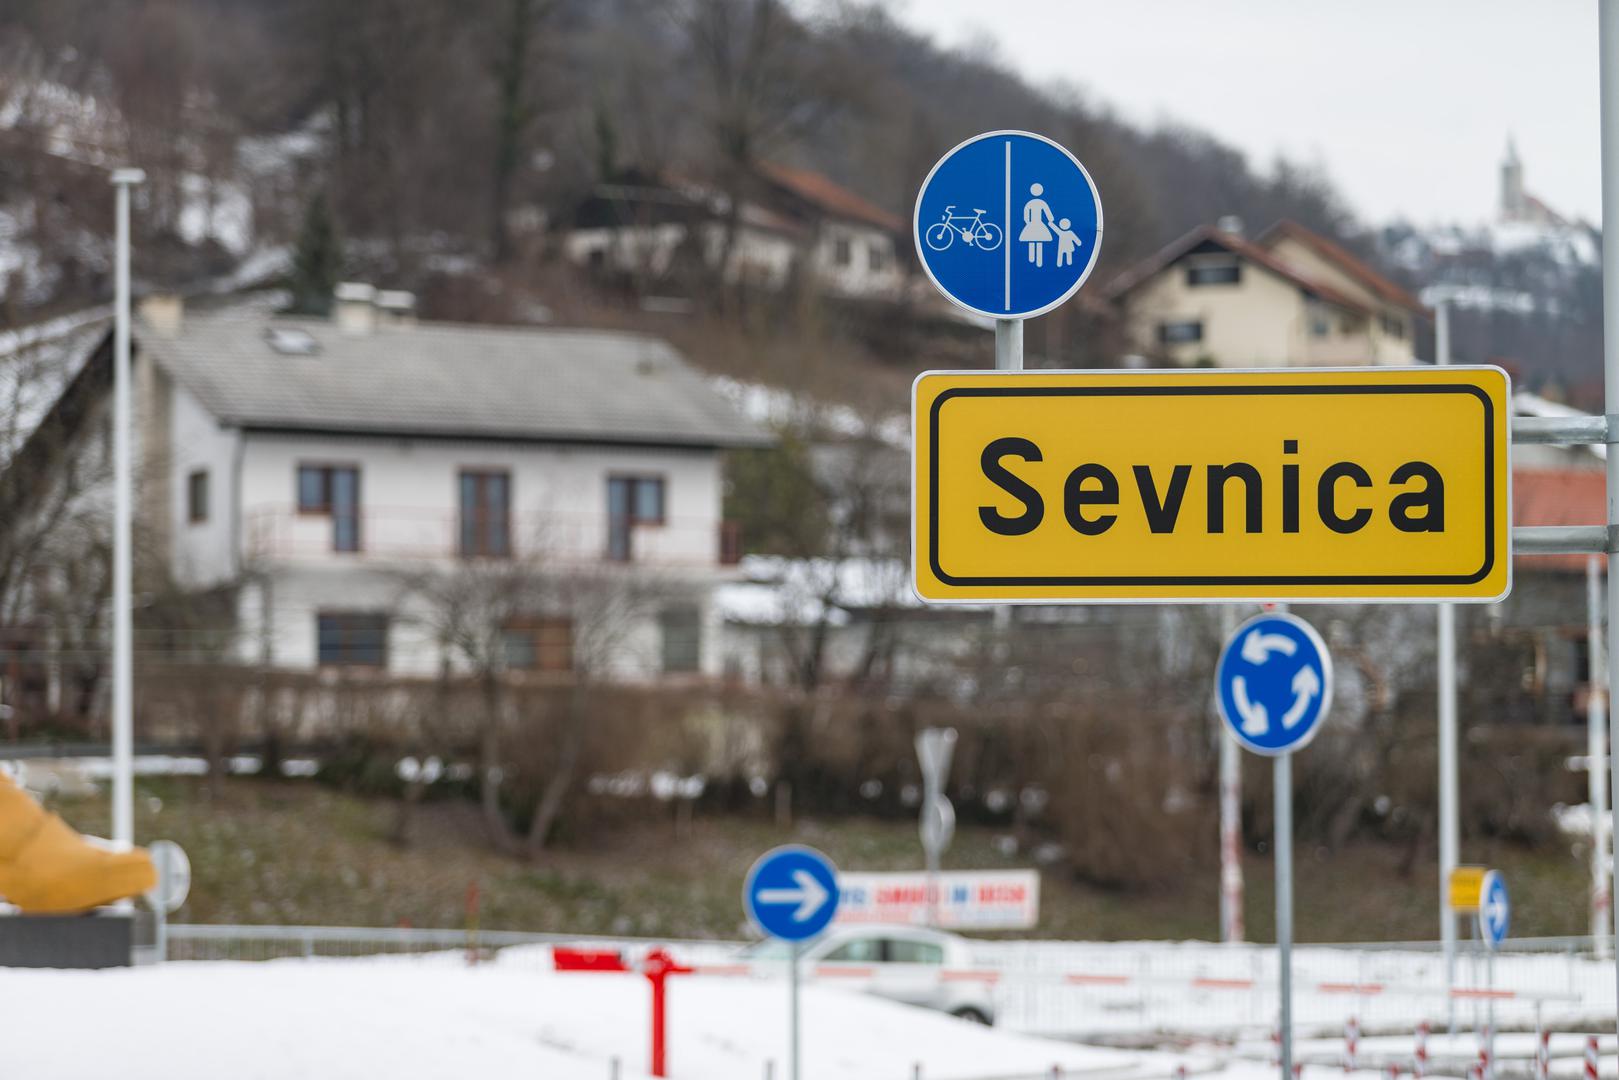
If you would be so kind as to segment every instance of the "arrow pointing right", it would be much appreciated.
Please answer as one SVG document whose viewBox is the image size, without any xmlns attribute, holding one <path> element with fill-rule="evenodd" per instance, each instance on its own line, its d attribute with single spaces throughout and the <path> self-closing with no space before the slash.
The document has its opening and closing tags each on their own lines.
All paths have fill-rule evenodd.
<svg viewBox="0 0 1619 1080">
<path fill-rule="evenodd" d="M 830 894 L 815 878 L 810 872 L 804 869 L 796 869 L 791 873 L 797 888 L 783 888 L 761 889 L 757 895 L 757 903 L 771 905 L 794 904 L 798 906 L 792 917 L 795 922 L 804 922 L 816 914 L 829 898 Z"/>
</svg>

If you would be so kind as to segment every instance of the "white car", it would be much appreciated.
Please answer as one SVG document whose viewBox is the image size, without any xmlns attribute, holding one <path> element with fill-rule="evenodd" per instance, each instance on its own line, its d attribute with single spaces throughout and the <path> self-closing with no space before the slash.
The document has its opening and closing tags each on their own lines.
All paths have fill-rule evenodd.
<svg viewBox="0 0 1619 1080">
<path fill-rule="evenodd" d="M 992 1026 L 996 1014 L 993 991 L 994 973 L 984 970 L 982 979 L 971 976 L 976 970 L 967 941 L 957 935 L 908 925 L 835 928 L 802 946 L 800 969 L 805 978 L 859 990 L 891 1000 L 937 1010 L 971 1022 Z M 750 946 L 743 954 L 751 962 L 786 961 L 791 946 L 773 938 Z M 764 974 L 768 969 L 760 962 L 757 969 Z M 954 977 L 940 977 L 947 971 Z"/>
</svg>

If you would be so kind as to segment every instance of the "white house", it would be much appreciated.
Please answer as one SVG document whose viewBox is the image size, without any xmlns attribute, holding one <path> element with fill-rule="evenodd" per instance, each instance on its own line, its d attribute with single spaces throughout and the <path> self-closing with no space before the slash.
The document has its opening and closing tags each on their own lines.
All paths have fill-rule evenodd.
<svg viewBox="0 0 1619 1080">
<path fill-rule="evenodd" d="M 409 296 L 341 286 L 333 320 L 279 317 L 243 310 L 187 315 L 173 299 L 145 304 L 134 335 L 141 542 L 188 589 L 222 589 L 235 598 L 237 648 L 242 660 L 285 669 L 373 669 L 399 675 L 434 675 L 450 653 L 443 606 L 463 581 L 495 582 L 509 603 L 498 632 L 504 668 L 566 671 L 584 663 L 619 679 L 718 671 L 712 591 L 735 574 L 734 538 L 721 518 L 723 451 L 769 443 L 767 434 L 743 418 L 667 343 L 635 334 L 418 323 L 407 315 Z M 608 603 L 617 626 L 609 637 L 601 629 Z M 104 395 L 106 379 L 78 380 Z"/>
</svg>

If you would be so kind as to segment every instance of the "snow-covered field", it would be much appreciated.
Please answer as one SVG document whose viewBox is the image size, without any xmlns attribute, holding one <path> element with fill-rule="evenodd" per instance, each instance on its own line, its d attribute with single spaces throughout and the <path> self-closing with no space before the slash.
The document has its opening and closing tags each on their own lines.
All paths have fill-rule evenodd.
<svg viewBox="0 0 1619 1080">
<path fill-rule="evenodd" d="M 531 1077 L 547 1080 L 642 1080 L 648 1067 L 650 990 L 639 974 L 551 972 L 545 945 L 509 948 L 492 962 L 468 968 L 459 952 L 371 959 L 186 962 L 106 972 L 0 970 L 0 999 L 7 1003 L 0 1075 L 36 1078 L 119 1077 L 181 1080 L 388 1077 L 393 1079 Z M 1047 1080 L 1056 1069 L 1071 1080 L 1173 1080 L 1179 1071 L 1226 1080 L 1271 1080 L 1270 1040 L 1258 1031 L 1235 1044 L 1203 1034 L 1222 1010 L 1208 993 L 1156 991 L 1145 998 L 1158 1050 L 1127 1050 L 1040 1038 L 1005 1026 L 989 1029 L 837 988 L 810 984 L 803 991 L 804 1080 Z M 787 989 L 780 979 L 700 977 L 671 979 L 669 991 L 669 1075 L 678 1080 L 786 1080 Z M 1295 1049 L 1307 1080 L 1372 1080 L 1391 1064 L 1409 1071 L 1413 1047 L 1410 1010 L 1402 1033 L 1382 1034 L 1369 1024 L 1355 1073 L 1344 1072 L 1342 1037 L 1301 1037 Z M 1476 1036 L 1436 1034 L 1429 1041 L 1432 1075 L 1462 1075 L 1477 1057 Z M 1505 1032 L 1495 1046 L 1505 1074 L 1525 1075 L 1534 1035 Z M 1570 1032 L 1553 1038 L 1554 1076 L 1577 1077 L 1585 1037 Z M 1616 1076 L 1612 1035 L 1602 1039 L 1602 1076 Z M 1107 1003 L 1092 999 L 1085 1011 L 1104 1018 Z"/>
<path fill-rule="evenodd" d="M 0 1073 L 8 1077 L 65 1078 L 110 1076 L 180 1080 L 388 1077 L 394 1079 L 524 1077 L 539 1080 L 609 1080 L 612 1058 L 620 1058 L 623 1080 L 646 1076 L 650 999 L 647 981 L 638 975 L 548 973 L 527 964 L 491 964 L 472 968 L 432 957 L 414 959 L 185 963 L 107 972 L 0 971 L 0 999 L 7 1003 Z M 804 1080 L 909 1080 L 918 1064 L 927 1080 L 1048 1075 L 1055 1064 L 1072 1076 L 1170 1076 L 1172 1063 L 1142 1073 L 1142 1055 L 1052 1042 L 966 1023 L 938 1014 L 828 988 L 806 987 L 803 994 Z M 783 1078 L 788 1016 L 784 983 L 690 978 L 669 989 L 669 1076 L 691 1080 L 760 1080 L 769 1061 Z"/>
</svg>

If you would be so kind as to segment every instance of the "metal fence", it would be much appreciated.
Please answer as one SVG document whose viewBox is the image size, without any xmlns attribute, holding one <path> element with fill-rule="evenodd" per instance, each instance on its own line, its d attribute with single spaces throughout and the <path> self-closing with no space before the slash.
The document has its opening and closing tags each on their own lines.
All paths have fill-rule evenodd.
<svg viewBox="0 0 1619 1080">
<path fill-rule="evenodd" d="M 1149 942 L 974 941 L 971 954 L 975 969 L 993 974 L 1000 1022 L 1009 1028 L 1064 1037 L 1110 1036 L 1192 1030 L 1266 1038 L 1276 1019 L 1277 960 L 1272 946 Z M 1611 961 L 1596 961 L 1589 937 L 1516 940 L 1493 960 L 1463 951 L 1456 974 L 1459 988 L 1487 992 L 1453 1001 L 1445 995 L 1444 960 L 1436 942 L 1368 943 L 1302 946 L 1295 949 L 1296 1019 L 1301 1037 L 1341 1030 L 1347 1017 L 1355 1016 L 1367 1031 L 1409 1029 L 1420 1019 L 1472 1028 L 1487 1019 L 1492 1004 L 1497 1027 L 1528 1029 L 1539 1019 L 1566 1025 L 1589 1021 L 1615 1006 Z M 491 930 L 344 927 L 175 925 L 168 928 L 168 959 L 187 961 L 251 961 L 372 957 L 461 965 L 494 961 L 509 970 L 551 971 L 551 947 L 559 944 L 624 950 L 633 958 L 658 945 L 670 947 L 683 962 L 720 965 L 735 959 L 741 943 L 554 934 Z"/>
</svg>

